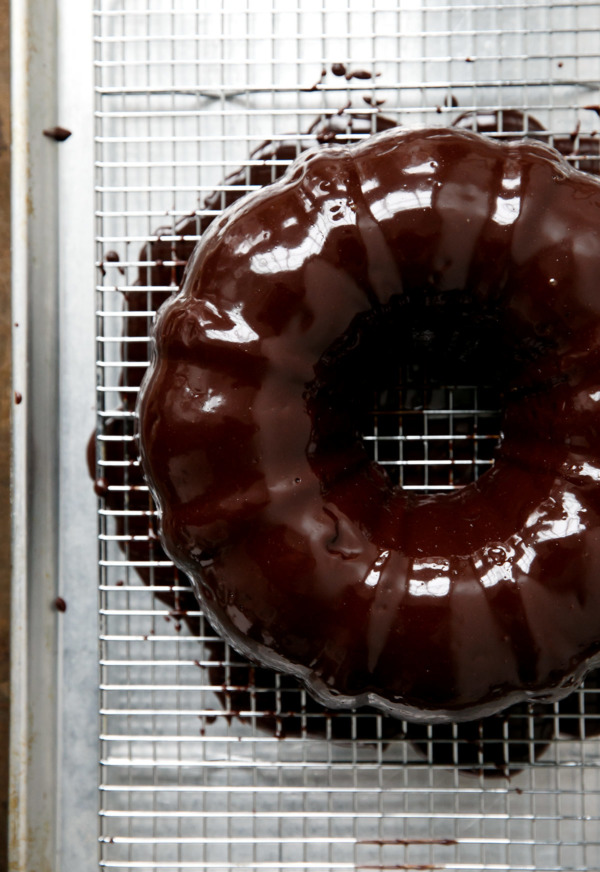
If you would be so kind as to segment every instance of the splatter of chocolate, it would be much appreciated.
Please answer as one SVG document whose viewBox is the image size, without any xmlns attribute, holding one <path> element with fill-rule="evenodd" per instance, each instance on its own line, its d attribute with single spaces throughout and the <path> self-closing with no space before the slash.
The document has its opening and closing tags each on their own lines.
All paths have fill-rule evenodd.
<svg viewBox="0 0 600 872">
<path fill-rule="evenodd" d="M 341 63 L 333 63 L 331 66 L 331 71 L 334 75 L 338 77 L 342 77 L 346 75 L 347 71 L 345 64 Z"/>
<path fill-rule="evenodd" d="M 317 90 L 319 85 L 322 83 L 327 74 L 327 69 L 322 67 L 321 73 L 319 78 L 311 87 L 307 88 L 303 88 L 302 91 L 309 92 Z"/>
<path fill-rule="evenodd" d="M 452 94 L 448 94 L 445 98 L 444 102 L 444 106 L 451 108 L 459 108 L 459 102 L 457 98 Z"/>
<path fill-rule="evenodd" d="M 393 866 L 383 865 L 365 864 L 367 865 L 360 865 L 355 868 L 358 870 L 385 870 L 389 869 L 398 870 L 420 870 L 420 872 L 425 872 L 425 870 L 441 870 L 447 868 L 438 865 L 426 864 L 394 864 Z"/>
<path fill-rule="evenodd" d="M 385 99 L 379 99 L 369 96 L 363 96 L 363 100 L 366 104 L 371 106 L 377 108 L 385 103 Z"/>
<path fill-rule="evenodd" d="M 113 250 L 109 250 L 105 255 L 105 262 L 114 264 L 120 264 L 120 258 L 118 253 Z M 123 267 L 119 265 L 118 270 L 121 275 L 125 275 L 125 271 Z M 104 268 L 102 273 L 105 274 Z"/>
<path fill-rule="evenodd" d="M 337 137 L 338 131 L 331 129 L 325 129 L 316 134 L 317 141 L 322 144 L 334 141 Z"/>
<path fill-rule="evenodd" d="M 576 139 L 579 135 L 581 128 L 581 122 L 582 121 L 578 120 L 574 130 L 570 133 L 570 137 L 572 141 L 575 141 Z"/>
<path fill-rule="evenodd" d="M 18 405 L 22 403 L 23 398 L 21 393 L 15 390 L 14 395 L 14 401 L 16 405 Z"/>
<path fill-rule="evenodd" d="M 122 580 L 117 580 L 116 582 L 116 586 L 124 586 L 124 581 Z"/>
<path fill-rule="evenodd" d="M 368 845 L 377 845 L 381 846 L 388 845 L 435 845 L 448 846 L 457 845 L 458 841 L 453 838 L 395 838 L 385 839 L 360 839 L 357 844 Z"/>
<path fill-rule="evenodd" d="M 474 59 L 469 56 L 468 55 L 465 59 L 465 62 L 468 63 L 474 63 Z"/>
<path fill-rule="evenodd" d="M 597 105 L 587 105 L 582 107 L 583 109 L 595 112 L 600 118 L 600 104 L 595 104 Z"/>
<path fill-rule="evenodd" d="M 358 69 L 360 70 L 352 70 L 345 73 L 346 80 L 356 79 L 361 80 L 369 80 L 374 78 L 380 75 L 380 73 L 373 73 L 367 70 Z"/>
<path fill-rule="evenodd" d="M 109 490 L 109 483 L 107 479 L 103 477 L 100 477 L 95 480 L 94 485 L 94 491 L 96 495 L 102 498 L 106 496 Z"/>
<path fill-rule="evenodd" d="M 62 597 L 58 596 L 54 601 L 54 606 L 56 610 L 62 613 L 66 612 L 67 608 L 66 601 Z"/>
<path fill-rule="evenodd" d="M 352 104 L 351 101 L 348 101 L 347 104 L 339 109 L 336 114 L 338 115 L 342 115 L 349 109 L 350 109 Z"/>
<path fill-rule="evenodd" d="M 58 142 L 62 142 L 69 138 L 73 133 L 69 130 L 60 126 L 55 126 L 55 127 L 43 130 L 43 135 L 54 140 Z"/>
</svg>

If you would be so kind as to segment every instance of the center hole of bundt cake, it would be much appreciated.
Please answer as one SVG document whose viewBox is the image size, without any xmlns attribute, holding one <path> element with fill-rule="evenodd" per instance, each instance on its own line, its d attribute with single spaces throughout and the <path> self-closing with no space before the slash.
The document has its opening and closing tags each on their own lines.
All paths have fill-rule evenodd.
<svg viewBox="0 0 600 872">
<path fill-rule="evenodd" d="M 426 360 L 412 364 L 398 362 L 371 392 L 371 402 L 365 404 L 360 423 L 363 441 L 369 456 L 383 467 L 394 485 L 419 493 L 441 492 L 465 486 L 474 481 L 491 466 L 500 437 L 502 393 L 497 386 L 478 383 L 478 379 L 444 380 L 428 366 Z"/>
<path fill-rule="evenodd" d="M 397 304 L 356 317 L 348 332 L 322 358 L 317 380 L 315 415 L 323 422 L 332 407 L 343 413 L 333 415 L 334 427 L 339 417 L 360 433 L 369 456 L 384 468 L 393 485 L 417 492 L 428 493 L 450 490 L 473 482 L 491 466 L 501 435 L 502 385 L 510 368 L 498 330 L 496 313 L 476 311 L 461 299 L 450 299 L 442 305 L 424 294 L 416 302 Z"/>
</svg>

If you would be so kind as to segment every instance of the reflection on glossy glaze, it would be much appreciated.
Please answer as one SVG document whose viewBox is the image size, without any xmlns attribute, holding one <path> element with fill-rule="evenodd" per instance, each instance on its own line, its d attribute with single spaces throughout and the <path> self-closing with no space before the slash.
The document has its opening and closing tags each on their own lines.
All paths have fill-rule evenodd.
<svg viewBox="0 0 600 872">
<path fill-rule="evenodd" d="M 392 713 L 417 719 L 463 719 L 495 711 L 518 699 L 563 692 L 600 649 L 600 566 L 599 417 L 593 397 L 600 389 L 599 186 L 537 143 L 501 146 L 469 133 L 439 131 L 383 134 L 351 149 L 336 147 L 302 156 L 281 182 L 240 202 L 207 234 L 194 253 L 181 293 L 163 308 L 156 327 L 156 355 L 139 404 L 143 464 L 162 511 L 162 542 L 177 564 L 190 575 L 212 620 L 244 654 L 300 675 L 321 700 L 332 707 L 370 703 Z M 446 366 L 476 365 L 508 382 L 503 441 L 493 469 L 468 488 L 445 495 L 414 497 L 391 487 L 381 469 L 368 460 L 359 436 L 348 384 L 355 358 L 384 324 L 409 337 L 413 320 L 426 312 L 434 326 L 430 352 Z M 466 359 L 446 360 L 445 347 L 456 348 L 462 335 Z"/>
</svg>

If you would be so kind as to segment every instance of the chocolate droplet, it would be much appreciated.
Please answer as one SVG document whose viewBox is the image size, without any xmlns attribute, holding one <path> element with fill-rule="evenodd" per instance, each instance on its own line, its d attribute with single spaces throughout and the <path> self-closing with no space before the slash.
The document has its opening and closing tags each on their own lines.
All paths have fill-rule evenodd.
<svg viewBox="0 0 600 872">
<path fill-rule="evenodd" d="M 69 138 L 72 134 L 72 132 L 65 128 L 58 126 L 43 130 L 43 135 L 49 138 L 53 139 L 58 142 L 62 142 Z"/>
</svg>

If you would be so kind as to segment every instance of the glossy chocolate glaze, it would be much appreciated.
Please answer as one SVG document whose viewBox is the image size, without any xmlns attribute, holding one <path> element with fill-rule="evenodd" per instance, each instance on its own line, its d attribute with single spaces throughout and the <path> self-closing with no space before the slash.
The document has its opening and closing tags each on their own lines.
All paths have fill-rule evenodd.
<svg viewBox="0 0 600 872">
<path fill-rule="evenodd" d="M 517 700 L 565 694 L 600 651 L 600 510 L 598 440 L 600 376 L 598 291 L 600 186 L 536 142 L 502 146 L 467 132 L 433 131 L 385 134 L 351 149 L 337 147 L 303 156 L 281 182 L 249 197 L 214 224 L 194 253 L 181 293 L 162 308 L 156 330 L 157 353 L 139 403 L 142 462 L 163 513 L 162 541 L 177 564 L 191 576 L 211 620 L 246 655 L 300 676 L 319 699 L 334 708 L 369 703 L 396 715 L 425 720 L 466 719 L 495 711 Z M 387 359 L 366 360 L 361 348 L 376 352 L 381 331 L 401 337 L 395 350 L 402 358 L 413 321 L 430 312 L 432 337 L 425 351 L 445 367 L 497 376 L 507 389 L 503 440 L 493 469 L 472 486 L 447 495 L 415 497 L 391 487 L 381 470 L 367 459 L 356 424 L 355 392 L 345 388 L 363 365 L 373 380 Z M 446 348 L 464 349 L 455 361 Z"/>
<path fill-rule="evenodd" d="M 200 216 L 192 213 L 173 226 L 158 227 L 154 238 L 144 245 L 139 254 L 139 260 L 147 265 L 140 266 L 134 288 L 124 293 L 125 303 L 123 335 L 140 339 L 149 335 L 151 321 L 138 317 L 128 317 L 126 313 L 147 310 L 149 292 L 153 309 L 157 310 L 180 286 L 186 265 L 199 240 L 222 210 L 232 205 L 253 189 L 270 185 L 285 173 L 288 163 L 294 160 L 302 150 L 342 142 L 352 142 L 374 131 L 381 132 L 394 127 L 394 122 L 382 115 L 373 116 L 357 113 L 350 116 L 346 114 L 317 119 L 300 141 L 293 140 L 269 141 L 263 143 L 251 153 L 249 166 L 236 170 L 223 180 L 222 185 L 226 190 L 213 192 L 203 202 Z M 149 354 L 148 344 L 141 342 L 129 342 L 127 349 L 127 370 L 123 372 L 129 386 L 139 386 L 145 373 Z M 130 396 L 124 392 L 123 401 L 125 405 L 129 402 Z"/>
</svg>

